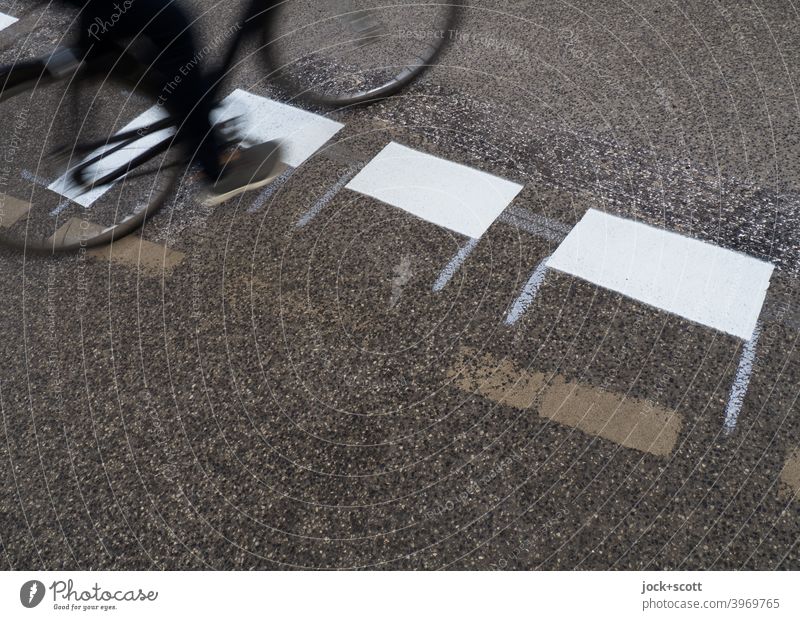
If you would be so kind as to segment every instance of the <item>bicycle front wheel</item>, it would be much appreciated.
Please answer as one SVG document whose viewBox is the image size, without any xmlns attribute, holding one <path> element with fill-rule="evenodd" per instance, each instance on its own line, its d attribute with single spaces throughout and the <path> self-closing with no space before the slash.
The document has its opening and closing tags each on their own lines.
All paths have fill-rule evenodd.
<svg viewBox="0 0 800 620">
<path fill-rule="evenodd" d="M 0 140 L 0 243 L 30 252 L 64 252 L 105 244 L 135 230 L 172 195 L 184 156 L 173 142 L 174 129 L 168 127 L 155 131 L 152 127 L 167 116 L 152 92 L 118 74 L 120 64 L 89 74 L 78 67 L 57 79 L 43 69 L 42 61 L 29 61 L 8 66 L 0 72 L 0 117 L 5 121 Z M 128 140 L 117 142 L 112 136 L 133 132 Z M 142 155 L 151 153 L 158 145 L 157 154 L 142 161 Z M 83 181 L 79 183 L 74 173 L 80 167 Z M 97 183 L 108 177 L 115 177 L 105 183 Z"/>
<path fill-rule="evenodd" d="M 448 42 L 458 37 L 458 25 L 462 0 L 328 0 L 287 0 L 268 12 L 265 43 L 264 47 L 268 62 L 275 72 L 273 77 L 292 98 L 332 106 L 345 106 L 377 100 L 396 93 L 434 64 Z"/>
</svg>

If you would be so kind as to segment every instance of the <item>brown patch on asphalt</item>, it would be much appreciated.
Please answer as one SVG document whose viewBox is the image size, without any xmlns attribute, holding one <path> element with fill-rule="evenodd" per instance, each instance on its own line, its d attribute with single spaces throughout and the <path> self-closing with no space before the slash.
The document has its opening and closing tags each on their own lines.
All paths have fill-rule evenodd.
<svg viewBox="0 0 800 620">
<path fill-rule="evenodd" d="M 659 407 L 646 401 L 576 383 L 568 383 L 558 376 L 547 391 L 538 414 L 554 421 L 615 442 L 623 446 L 660 456 L 670 455 L 677 441 L 681 426 L 681 417 L 677 412 Z"/>
<path fill-rule="evenodd" d="M 100 259 L 107 260 L 136 268 L 147 274 L 158 275 L 170 271 L 185 259 L 185 254 L 170 249 L 164 245 L 147 241 L 136 235 L 129 235 L 108 245 L 88 250 L 86 255 Z M 79 218 L 72 218 L 56 231 L 49 242 L 69 243 L 97 235 L 104 230 L 103 226 L 85 221 Z"/>
<path fill-rule="evenodd" d="M 547 384 L 547 376 L 542 373 L 533 373 L 518 369 L 509 359 L 497 360 L 489 354 L 477 355 L 473 349 L 464 348 L 460 349 L 460 360 L 456 367 L 448 372 L 448 376 L 455 379 L 455 384 L 465 392 L 477 393 L 499 403 L 526 410 L 532 406 L 542 390 Z M 467 368 L 467 360 L 471 360 L 471 368 Z"/>
<path fill-rule="evenodd" d="M 620 445 L 658 456 L 668 456 L 676 445 L 682 424 L 682 418 L 678 412 L 661 407 L 650 402 L 603 390 L 587 385 L 567 381 L 562 377 L 557 375 L 548 381 L 546 374 L 518 369 L 509 359 L 498 360 L 489 354 L 476 355 L 473 349 L 461 348 L 459 362 L 448 373 L 458 387 L 467 392 L 477 393 L 498 403 L 522 409 L 531 408 L 538 404 L 538 414 L 553 421 L 614 442 Z"/>
<path fill-rule="evenodd" d="M 31 207 L 31 203 L 4 194 L 0 194 L 0 227 L 4 228 L 8 228 L 27 215 Z"/>
<path fill-rule="evenodd" d="M 779 496 L 784 499 L 800 498 L 800 448 L 794 448 L 789 454 L 780 475 L 780 483 L 778 491 Z"/>
</svg>

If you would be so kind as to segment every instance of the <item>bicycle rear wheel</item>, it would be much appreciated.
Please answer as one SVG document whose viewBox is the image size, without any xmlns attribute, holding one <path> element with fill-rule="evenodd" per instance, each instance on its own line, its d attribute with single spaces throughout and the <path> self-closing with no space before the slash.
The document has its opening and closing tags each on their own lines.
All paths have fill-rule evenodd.
<svg viewBox="0 0 800 620">
<path fill-rule="evenodd" d="M 153 124 L 167 116 L 151 92 L 116 74 L 120 67 L 96 70 L 90 73 L 75 68 L 60 79 L 51 79 L 36 61 L 17 64 L 0 71 L 0 118 L 4 119 L 4 131 L 0 133 L 0 242 L 30 252 L 64 252 L 105 244 L 132 232 L 170 198 L 185 157 L 178 146 L 172 143 L 173 128 L 152 131 Z M 114 182 L 88 188 L 75 182 L 73 171 L 88 160 L 97 160 L 85 168 L 83 178 L 93 184 L 116 169 L 124 174 Z M 133 169 L 137 157 L 158 143 L 162 146 L 161 153 Z M 125 142 L 112 142 L 111 135 L 133 131 L 132 137 Z"/>
<path fill-rule="evenodd" d="M 274 78 L 292 98 L 332 106 L 342 106 L 363 103 L 386 97 L 399 91 L 434 63 L 448 42 L 458 36 L 457 30 L 462 0 L 327 0 L 287 0 L 268 12 L 264 47 L 269 65 L 276 72 Z"/>
</svg>

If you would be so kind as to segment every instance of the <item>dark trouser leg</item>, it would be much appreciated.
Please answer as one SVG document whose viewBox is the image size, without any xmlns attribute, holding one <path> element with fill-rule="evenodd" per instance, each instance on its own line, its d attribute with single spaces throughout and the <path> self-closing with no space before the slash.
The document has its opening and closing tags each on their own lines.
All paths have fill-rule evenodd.
<svg viewBox="0 0 800 620">
<path fill-rule="evenodd" d="M 210 115 L 212 103 L 208 95 L 210 86 L 200 65 L 194 38 L 186 15 L 175 0 L 76 0 L 66 0 L 71 4 L 82 7 L 80 44 L 90 55 L 106 51 L 121 40 L 143 37 L 151 42 L 158 55 L 152 59 L 154 72 L 159 76 L 156 86 L 162 102 L 173 116 L 179 119 L 180 133 L 210 179 L 214 180 L 220 175 L 219 148 L 216 135 L 212 130 Z"/>
</svg>

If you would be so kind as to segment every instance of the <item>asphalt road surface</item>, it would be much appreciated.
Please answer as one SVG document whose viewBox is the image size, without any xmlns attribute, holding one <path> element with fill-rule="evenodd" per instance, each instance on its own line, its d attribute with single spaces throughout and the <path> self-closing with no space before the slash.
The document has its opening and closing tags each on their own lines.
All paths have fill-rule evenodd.
<svg viewBox="0 0 800 620">
<path fill-rule="evenodd" d="M 103 251 L 47 258 L 0 250 L 0 352 L 0 562 L 7 569 L 261 569 L 296 568 L 483 569 L 800 569 L 800 537 L 800 193 L 797 81 L 800 77 L 800 8 L 790 0 L 575 2 L 471 0 L 463 23 L 438 66 L 399 96 L 366 107 L 330 112 L 279 107 L 280 94 L 262 83 L 258 61 L 245 62 L 227 91 L 260 98 L 261 122 L 285 114 L 282 138 L 297 147 L 286 173 L 264 190 L 206 210 L 188 195 L 174 201 L 138 234 Z M 4 53 L 42 53 L 63 39 L 63 19 L 17 0 L 0 0 L 0 39 Z M 239 3 L 191 2 L 207 38 L 236 18 Z"/>
</svg>

